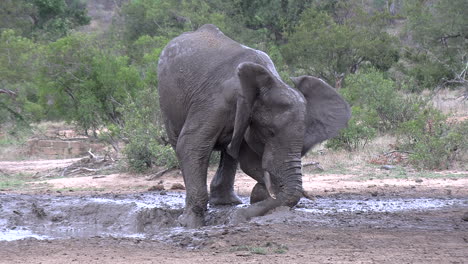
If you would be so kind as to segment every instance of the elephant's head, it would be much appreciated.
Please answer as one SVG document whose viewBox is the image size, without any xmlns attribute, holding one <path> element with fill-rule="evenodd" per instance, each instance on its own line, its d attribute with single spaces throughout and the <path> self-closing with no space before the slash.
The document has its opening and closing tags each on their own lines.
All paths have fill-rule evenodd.
<svg viewBox="0 0 468 264">
<path fill-rule="evenodd" d="M 238 65 L 238 74 L 241 86 L 241 93 L 238 98 L 234 131 L 231 143 L 228 147 L 228 153 L 233 157 L 238 158 L 240 146 L 244 140 L 252 151 L 259 157 L 258 162 L 264 176 L 263 180 L 271 195 L 268 199 L 250 206 L 242 213 L 248 218 L 264 214 L 273 208 L 283 205 L 294 206 L 302 196 L 302 172 L 301 157 L 314 145 L 338 134 L 339 130 L 345 127 L 350 117 L 350 110 L 348 105 L 334 89 L 319 79 L 308 76 L 303 76 L 292 79 L 297 89 L 293 89 L 283 82 L 278 76 L 259 64 L 249 62 Z"/>
</svg>

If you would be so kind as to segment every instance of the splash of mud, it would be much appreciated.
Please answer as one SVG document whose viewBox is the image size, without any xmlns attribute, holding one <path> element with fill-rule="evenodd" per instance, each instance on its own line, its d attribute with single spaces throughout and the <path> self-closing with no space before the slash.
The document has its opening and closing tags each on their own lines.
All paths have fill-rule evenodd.
<svg viewBox="0 0 468 264">
<path fill-rule="evenodd" d="M 183 194 L 170 192 L 163 195 L 152 193 L 125 195 L 76 196 L 0 194 L 0 241 L 9 241 L 27 238 L 46 239 L 99 237 L 133 238 L 150 239 L 173 242 L 183 246 L 200 245 L 207 237 L 233 230 L 246 228 L 242 226 L 229 226 L 229 219 L 235 207 L 210 207 L 207 217 L 207 227 L 191 230 L 179 227 L 177 219 L 182 213 L 185 199 Z M 465 210 L 468 206 L 468 199 L 427 199 L 393 198 L 387 199 L 356 197 L 322 198 L 313 201 L 302 199 L 296 209 L 280 208 L 265 216 L 252 219 L 252 223 L 260 224 L 283 223 L 307 224 L 317 226 L 364 225 L 383 226 L 397 223 L 398 215 L 409 212 L 458 208 Z M 400 221 L 399 225 L 411 227 L 411 223 Z M 246 206 L 248 198 L 243 198 L 244 206 Z"/>
</svg>

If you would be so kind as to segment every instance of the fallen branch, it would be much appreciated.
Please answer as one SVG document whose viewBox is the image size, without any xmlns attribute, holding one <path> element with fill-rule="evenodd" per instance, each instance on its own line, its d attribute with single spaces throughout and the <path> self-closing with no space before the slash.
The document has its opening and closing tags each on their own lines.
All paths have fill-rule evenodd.
<svg viewBox="0 0 468 264">
<path fill-rule="evenodd" d="M 62 172 L 61 171 L 60 178 L 64 177 L 65 174 L 68 169 L 68 167 L 65 167 L 63 171 Z"/>
<path fill-rule="evenodd" d="M 104 161 L 108 161 L 109 160 L 113 162 L 115 162 L 115 161 L 109 153 L 106 153 L 104 157 Z"/>
<path fill-rule="evenodd" d="M 168 169 L 164 169 L 160 171 L 153 175 L 149 176 L 146 180 L 151 181 L 156 179 L 160 177 L 166 173 L 177 169 L 175 168 L 166 168 Z"/>
<path fill-rule="evenodd" d="M 82 167 L 83 168 L 80 168 L 78 169 L 86 172 L 96 172 L 101 170 L 99 169 L 94 169 Z"/>
<path fill-rule="evenodd" d="M 16 97 L 17 95 L 17 93 L 11 90 L 7 89 L 0 89 L 0 93 L 3 93 L 8 95 L 12 97 Z"/>
<path fill-rule="evenodd" d="M 321 167 L 319 162 L 309 162 L 302 164 L 302 166 L 303 168 L 311 166 L 315 166 L 315 168 L 321 171 L 324 171 L 323 167 Z"/>
<path fill-rule="evenodd" d="M 407 151 L 393 150 L 394 151 L 387 152 L 382 154 L 382 155 L 387 156 L 394 153 L 401 153 L 410 154 L 414 154 L 414 152 Z"/>
<path fill-rule="evenodd" d="M 310 162 L 302 164 L 303 167 L 314 166 L 319 165 L 319 162 Z"/>
<path fill-rule="evenodd" d="M 91 148 L 90 150 L 89 148 L 88 153 L 90 156 L 90 158 L 96 160 L 97 159 L 96 155 L 91 152 Z"/>
</svg>

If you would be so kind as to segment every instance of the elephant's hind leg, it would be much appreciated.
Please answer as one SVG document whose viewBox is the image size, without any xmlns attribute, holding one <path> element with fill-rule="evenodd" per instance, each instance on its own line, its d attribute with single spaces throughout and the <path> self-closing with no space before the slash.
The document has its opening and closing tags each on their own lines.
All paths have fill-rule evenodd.
<svg viewBox="0 0 468 264">
<path fill-rule="evenodd" d="M 221 153 L 220 163 L 217 171 L 214 177 L 211 182 L 210 187 L 210 196 L 209 200 L 210 204 L 215 205 L 233 205 L 242 203 L 238 196 L 234 192 L 234 181 L 238 162 L 223 150 Z"/>
</svg>

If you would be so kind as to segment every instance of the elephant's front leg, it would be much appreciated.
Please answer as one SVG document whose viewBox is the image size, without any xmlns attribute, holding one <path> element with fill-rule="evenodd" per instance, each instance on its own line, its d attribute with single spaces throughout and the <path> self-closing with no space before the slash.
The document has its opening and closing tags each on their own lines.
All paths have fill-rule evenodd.
<svg viewBox="0 0 468 264">
<path fill-rule="evenodd" d="M 218 169 L 214 177 L 211 182 L 210 189 L 210 204 L 215 205 L 233 205 L 242 203 L 238 196 L 234 192 L 234 181 L 238 162 L 228 154 L 224 151 L 221 152 L 220 163 Z"/>
<path fill-rule="evenodd" d="M 250 200 L 251 204 L 259 202 L 265 200 L 270 197 L 270 195 L 266 187 L 264 177 L 265 173 L 261 165 L 261 157 L 257 154 L 256 154 L 244 141 L 241 146 L 239 158 L 240 166 L 243 171 L 258 182 L 254 187 L 251 193 Z"/>
<path fill-rule="evenodd" d="M 177 144 L 176 151 L 180 164 L 186 188 L 186 203 L 184 213 L 178 218 L 181 225 L 191 228 L 199 227 L 205 225 L 205 213 L 207 210 L 208 197 L 207 184 L 207 170 L 209 161 L 209 157 L 212 149 L 212 145 L 208 139 L 204 140 L 199 134 L 190 133 L 186 131 L 188 133 L 182 133 L 179 138 Z"/>
</svg>

